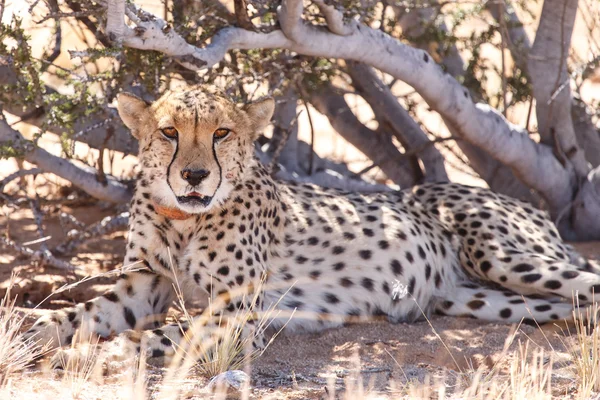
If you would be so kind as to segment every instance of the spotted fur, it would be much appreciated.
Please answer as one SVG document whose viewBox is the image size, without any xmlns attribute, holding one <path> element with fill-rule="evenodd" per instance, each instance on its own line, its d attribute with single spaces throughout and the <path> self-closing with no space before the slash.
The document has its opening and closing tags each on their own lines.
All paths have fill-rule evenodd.
<svg viewBox="0 0 600 400">
<path fill-rule="evenodd" d="M 483 189 L 449 183 L 424 185 L 400 192 L 369 194 L 348 193 L 307 184 L 275 181 L 253 156 L 253 141 L 272 116 L 273 101 L 265 100 L 239 108 L 223 97 L 195 89 L 180 93 L 169 93 L 150 106 L 128 94 L 119 97 L 119 111 L 124 121 L 140 141 L 141 172 L 133 198 L 125 264 L 141 262 L 146 269 L 123 275 L 113 288 L 102 296 L 38 320 L 28 333 L 58 346 L 69 343 L 78 327 L 104 337 L 117 335 L 139 345 L 140 339 L 131 330 L 155 329 L 143 332 L 150 358 L 169 359 L 182 335 L 179 325 L 160 327 L 174 298 L 173 283 L 176 277 L 187 298 L 226 296 L 226 313 L 247 306 L 234 292 L 259 287 L 262 277 L 268 277 L 258 299 L 258 309 L 265 309 L 279 300 L 278 309 L 297 312 L 286 328 L 295 331 L 316 331 L 345 323 L 383 317 L 392 322 L 412 321 L 422 316 L 422 311 L 495 321 L 516 322 L 534 317 L 539 323 L 571 316 L 571 298 L 574 293 L 582 304 L 588 304 L 600 286 L 599 266 L 584 259 L 563 243 L 546 213 L 514 199 Z M 180 212 L 184 217 L 175 220 L 156 210 L 158 206 Z M 183 171 L 203 171 L 201 181 L 189 181 Z M 163 129 L 173 127 L 179 132 L 176 139 L 166 137 Z M 223 140 L 215 136 L 218 129 L 230 130 Z M 274 328 L 288 321 L 286 317 L 273 321 Z M 256 347 L 264 346 L 264 338 L 257 334 Z M 189 191 L 198 195 L 181 203 Z"/>
</svg>

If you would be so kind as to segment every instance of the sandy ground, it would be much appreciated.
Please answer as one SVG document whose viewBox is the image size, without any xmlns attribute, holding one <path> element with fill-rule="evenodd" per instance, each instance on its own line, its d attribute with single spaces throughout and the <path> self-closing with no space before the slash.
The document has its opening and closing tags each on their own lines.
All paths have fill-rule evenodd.
<svg viewBox="0 0 600 400">
<path fill-rule="evenodd" d="M 502 351 L 515 326 L 449 317 L 433 317 L 430 322 L 425 321 L 409 324 L 392 324 L 381 322 L 347 326 L 312 335 L 280 335 L 263 356 L 250 366 L 253 385 L 251 397 L 319 399 L 326 394 L 324 387 L 329 385 L 339 392 L 348 386 L 350 378 L 359 378 L 365 388 L 383 398 L 397 398 L 396 389 L 404 393 L 409 387 L 432 377 L 443 377 L 451 383 L 462 373 L 481 367 L 487 370 L 495 365 L 507 369 L 513 356 Z M 85 276 L 105 272 L 120 264 L 124 251 L 124 232 L 117 232 L 108 237 L 92 241 L 76 250 L 77 256 L 64 258 L 77 266 L 76 271 L 63 271 L 50 268 L 42 269 L 0 247 L 0 294 L 5 291 L 11 271 L 18 272 L 17 284 L 13 291 L 18 297 L 21 310 L 31 312 L 30 307 L 40 302 L 61 286 L 81 279 Z M 32 370 L 22 375 L 13 377 L 11 394 L 17 398 L 110 398 L 123 393 L 123 382 L 108 377 L 99 384 L 91 382 L 78 386 L 53 373 Z M 511 351 L 520 343 L 530 341 L 530 350 L 543 349 L 551 356 L 554 371 L 553 380 L 558 395 L 567 391 L 574 385 L 573 372 L 564 361 L 568 358 L 568 347 L 572 341 L 555 326 L 545 326 L 542 331 L 535 327 L 523 326 L 516 331 Z M 52 296 L 41 305 L 41 309 L 59 308 L 89 299 L 103 292 L 111 283 L 111 278 L 100 278 L 80 285 L 73 289 Z M 11 238 L 21 243 L 38 237 L 30 210 L 21 210 L 1 220 L 0 231 L 5 231 L 8 223 Z M 114 213 L 113 209 L 103 209 L 97 204 L 90 204 L 67 210 L 87 224 Z M 65 233 L 58 222 L 58 207 L 46 219 L 46 233 L 52 237 L 48 243 L 50 248 L 61 241 Z M 198 397 L 206 379 L 192 375 L 186 397 Z M 576 244 L 579 250 L 590 257 L 600 258 L 600 243 Z M 150 369 L 151 376 L 157 381 L 161 371 Z M 33 318 L 45 311 L 37 310 L 32 312 Z M 77 396 L 73 396 L 73 386 L 79 391 Z M 355 387 L 349 390 L 360 391 Z"/>
</svg>

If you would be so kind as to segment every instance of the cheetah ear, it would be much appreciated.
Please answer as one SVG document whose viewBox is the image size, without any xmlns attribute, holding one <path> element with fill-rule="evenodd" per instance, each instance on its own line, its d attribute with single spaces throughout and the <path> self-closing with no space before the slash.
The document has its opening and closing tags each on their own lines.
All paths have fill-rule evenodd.
<svg viewBox="0 0 600 400">
<path fill-rule="evenodd" d="M 269 124 L 274 111 L 274 100 L 271 98 L 264 98 L 248 104 L 243 107 L 244 110 L 250 118 L 254 130 L 257 135 L 261 131 Z"/>
<path fill-rule="evenodd" d="M 123 93 L 118 94 L 117 98 L 119 115 L 124 123 L 131 131 L 134 137 L 140 139 L 139 125 L 146 113 L 149 104 L 140 98 L 130 93 L 123 92 Z"/>
</svg>

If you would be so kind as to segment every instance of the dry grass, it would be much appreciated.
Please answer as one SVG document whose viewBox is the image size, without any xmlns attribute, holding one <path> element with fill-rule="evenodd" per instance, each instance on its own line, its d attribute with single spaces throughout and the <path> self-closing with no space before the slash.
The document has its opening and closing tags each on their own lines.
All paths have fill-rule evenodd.
<svg viewBox="0 0 600 400">
<path fill-rule="evenodd" d="M 16 276 L 12 274 L 5 296 L 0 301 L 0 390 L 7 385 L 11 375 L 23 370 L 36 359 L 45 353 L 46 349 L 35 345 L 35 342 L 24 342 L 21 332 L 25 317 L 19 314 L 15 309 L 16 298 L 12 298 L 11 293 L 11 289 L 14 285 Z"/>
<path fill-rule="evenodd" d="M 592 306 L 586 307 L 582 310 L 577 300 L 574 307 L 573 316 L 576 334 L 572 335 L 570 330 L 566 329 L 568 333 L 563 332 L 563 336 L 570 338 L 574 345 L 569 346 L 572 363 L 571 365 L 578 380 L 577 399 L 590 399 L 594 393 L 596 394 L 600 392 L 600 332 L 598 325 L 598 317 L 599 307 L 597 303 Z"/>
<path fill-rule="evenodd" d="M 246 328 L 250 320 L 254 321 L 254 334 L 265 331 L 273 318 L 281 317 L 275 305 L 265 312 L 258 312 L 257 304 L 261 286 L 249 293 L 238 293 L 248 306 L 225 319 L 219 312 L 228 304 L 225 298 L 217 297 L 200 316 L 194 317 L 188 312 L 179 283 L 176 279 L 174 284 L 183 318 L 190 326 L 183 341 L 177 347 L 173 362 L 160 373 L 161 378 L 150 384 L 144 355 L 128 365 L 130 369 L 116 378 L 116 391 L 120 398 L 143 400 L 152 398 L 175 399 L 204 395 L 225 398 L 225 393 L 209 393 L 198 384 L 198 376 L 209 378 L 230 370 L 243 369 L 249 374 L 262 351 L 252 350 L 253 334 L 247 334 Z M 516 326 L 507 337 L 500 355 L 490 368 L 483 365 L 478 368 L 461 366 L 442 337 L 429 322 L 434 334 L 452 358 L 455 372 L 450 371 L 420 380 L 408 380 L 403 383 L 391 380 L 385 390 L 378 389 L 362 374 L 360 356 L 356 355 L 352 367 L 341 386 L 331 379 L 321 398 L 342 400 L 419 398 L 428 399 L 551 399 L 561 392 L 553 386 L 554 350 L 545 351 L 531 340 L 516 341 L 521 326 Z M 569 365 L 575 377 L 570 392 L 564 394 L 572 399 L 592 399 L 600 390 L 600 332 L 598 328 L 598 306 L 582 309 L 576 304 L 574 314 L 574 333 L 562 332 L 564 347 L 569 349 Z M 9 398 L 2 393 L 10 393 L 10 378 L 19 373 L 43 351 L 22 342 L 19 335 L 24 319 L 14 311 L 14 302 L 8 293 L 1 302 L 0 319 L 0 398 Z M 89 397 L 90 393 L 100 393 L 107 387 L 100 366 L 98 352 L 100 347 L 92 343 L 77 349 L 78 357 L 64 359 L 62 378 L 58 381 L 60 398 L 84 399 Z M 250 387 L 244 387 L 239 395 L 243 398 L 254 398 Z M 400 371 L 404 372 L 400 363 L 388 352 Z"/>
</svg>

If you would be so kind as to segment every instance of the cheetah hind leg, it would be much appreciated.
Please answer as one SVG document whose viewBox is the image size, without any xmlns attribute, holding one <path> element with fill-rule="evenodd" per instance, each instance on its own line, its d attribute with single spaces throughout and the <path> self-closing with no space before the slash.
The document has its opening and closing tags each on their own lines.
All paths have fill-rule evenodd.
<svg viewBox="0 0 600 400">
<path fill-rule="evenodd" d="M 435 307 L 436 312 L 443 315 L 469 317 L 484 320 L 517 323 L 522 321 L 529 324 L 542 323 L 564 319 L 572 320 L 573 305 L 567 302 L 521 295 L 510 291 L 482 286 L 472 282 L 465 282 L 458 285 L 451 294 L 437 303 Z"/>
</svg>

